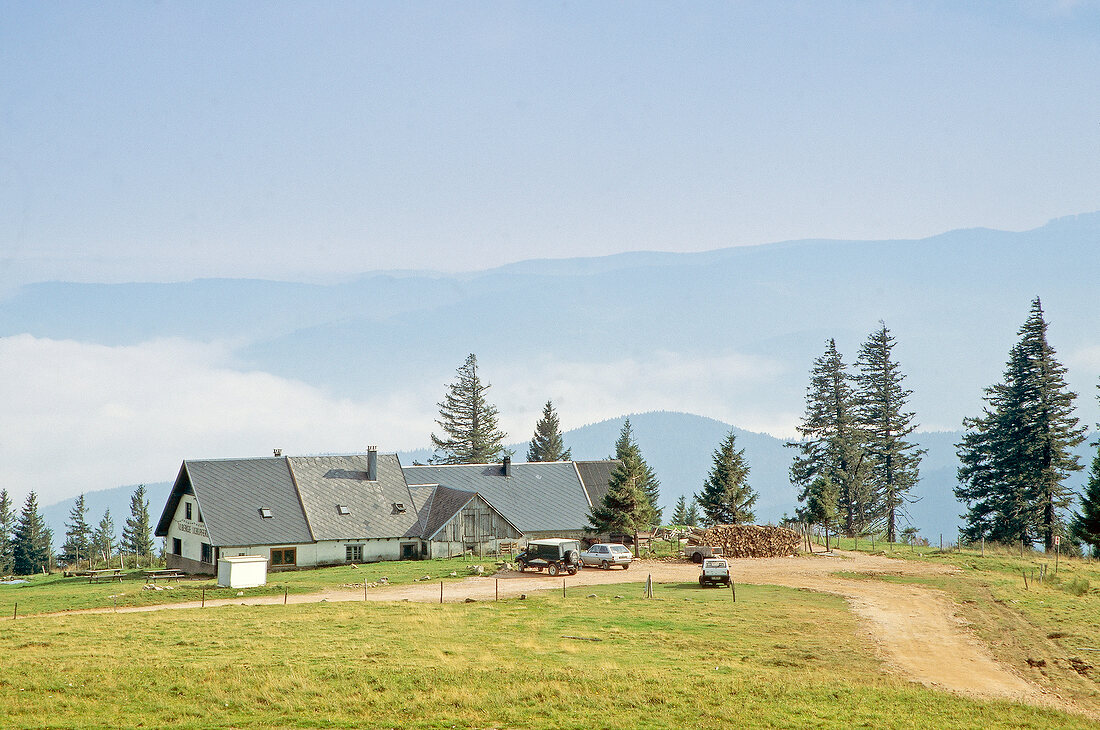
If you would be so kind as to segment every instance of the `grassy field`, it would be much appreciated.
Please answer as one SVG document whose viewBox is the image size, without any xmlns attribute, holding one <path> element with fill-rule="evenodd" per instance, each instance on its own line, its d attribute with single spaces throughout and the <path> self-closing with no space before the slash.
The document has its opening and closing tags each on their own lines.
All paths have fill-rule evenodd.
<svg viewBox="0 0 1100 730">
<path fill-rule="evenodd" d="M 225 598 L 237 595 L 237 590 L 217 587 L 215 579 L 187 579 L 172 583 L 158 582 L 164 590 L 148 590 L 141 570 L 125 572 L 123 582 L 89 583 L 87 578 L 74 577 L 66 578 L 59 574 L 33 576 L 29 583 L 18 585 L 0 585 L 0 616 L 12 616 L 18 607 L 18 616 L 93 608 L 155 605 L 199 600 L 205 594 L 207 599 Z M 486 576 L 496 571 L 495 557 L 472 561 L 466 558 L 420 561 L 397 561 L 274 573 L 268 575 L 269 585 L 244 590 L 245 596 L 314 593 L 326 588 L 359 587 L 386 577 L 391 585 L 407 584 L 428 575 L 433 580 L 460 580 L 470 575 L 469 565 L 483 565 Z"/>
<path fill-rule="evenodd" d="M 739 586 L 736 604 L 725 591 L 702 591 L 690 584 L 657 586 L 656 599 L 642 599 L 640 584 L 600 586 L 564 599 L 552 592 L 529 599 L 470 604 L 344 603 L 254 607 L 230 606 L 163 613 L 33 617 L 5 624 L 0 640 L 0 726 L 7 728 L 169 727 L 174 728 L 286 727 L 319 728 L 713 728 L 717 727 L 834 728 L 1081 728 L 1082 718 L 1005 702 L 975 702 L 910 684 L 884 674 L 842 599 L 826 594 L 772 587 Z"/>
</svg>

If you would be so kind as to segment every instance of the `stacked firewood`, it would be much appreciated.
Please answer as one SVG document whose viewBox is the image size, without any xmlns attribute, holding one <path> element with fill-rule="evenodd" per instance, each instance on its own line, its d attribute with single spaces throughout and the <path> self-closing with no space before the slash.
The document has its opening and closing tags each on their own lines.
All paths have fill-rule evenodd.
<svg viewBox="0 0 1100 730">
<path fill-rule="evenodd" d="M 751 525 L 716 525 L 704 530 L 696 531 L 689 538 L 689 543 L 721 548 L 723 556 L 730 558 L 750 558 L 777 557 L 793 555 L 799 551 L 802 539 L 798 533 L 782 527 Z"/>
</svg>

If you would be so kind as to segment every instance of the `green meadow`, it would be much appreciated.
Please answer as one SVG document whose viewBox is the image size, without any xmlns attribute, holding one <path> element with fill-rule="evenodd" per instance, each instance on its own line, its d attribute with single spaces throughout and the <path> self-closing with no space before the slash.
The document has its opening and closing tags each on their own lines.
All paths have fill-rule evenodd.
<svg viewBox="0 0 1100 730">
<path fill-rule="evenodd" d="M 0 726 L 7 728 L 259 728 L 713 728 L 717 727 L 824 728 L 1079 728 L 1089 725 L 1082 717 L 1006 702 L 979 702 L 917 686 L 883 672 L 867 639 L 841 597 L 771 586 L 739 586 L 736 603 L 727 591 L 702 591 L 692 584 L 658 585 L 654 599 L 643 598 L 640 583 L 583 588 L 565 598 L 552 591 L 524 600 L 459 604 L 335 603 L 219 607 L 154 613 L 35 616 L 4 622 L 0 642 Z"/>
</svg>

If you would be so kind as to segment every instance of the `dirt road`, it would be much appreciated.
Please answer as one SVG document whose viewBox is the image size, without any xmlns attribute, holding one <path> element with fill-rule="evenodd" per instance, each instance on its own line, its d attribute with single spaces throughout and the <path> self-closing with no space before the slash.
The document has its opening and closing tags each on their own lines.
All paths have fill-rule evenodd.
<svg viewBox="0 0 1100 730">
<path fill-rule="evenodd" d="M 1097 713 L 1085 711 L 1036 686 L 997 661 L 958 617 L 955 603 L 943 592 L 919 586 L 841 577 L 836 572 L 922 576 L 942 574 L 954 570 L 946 566 L 838 551 L 831 557 L 821 555 L 732 561 L 733 576 L 738 583 L 782 585 L 843 595 L 860 618 L 890 671 L 928 686 L 978 698 L 1002 698 L 1084 714 L 1100 719 Z M 689 563 L 639 561 L 629 570 L 587 570 L 566 578 L 550 578 L 544 574 L 504 572 L 492 577 L 477 577 L 446 583 L 443 592 L 444 601 L 492 600 L 498 592 L 501 599 L 542 590 L 560 590 L 564 579 L 569 587 L 644 581 L 651 574 L 655 583 L 696 581 L 699 567 Z M 427 581 L 417 584 L 368 589 L 367 600 L 436 602 L 440 600 L 440 583 Z M 363 589 L 331 590 L 316 594 L 289 596 L 290 603 L 364 601 Z M 208 600 L 206 606 L 241 604 L 257 605 L 283 603 L 283 596 Z M 135 612 L 199 607 L 197 602 L 121 609 L 117 612 Z"/>
</svg>

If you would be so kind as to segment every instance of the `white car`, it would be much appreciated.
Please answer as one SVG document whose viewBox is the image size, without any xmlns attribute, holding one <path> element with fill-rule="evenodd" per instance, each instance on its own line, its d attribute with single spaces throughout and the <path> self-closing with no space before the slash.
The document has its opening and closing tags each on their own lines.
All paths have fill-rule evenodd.
<svg viewBox="0 0 1100 730">
<path fill-rule="evenodd" d="M 700 586 L 705 587 L 712 584 L 722 584 L 728 586 L 730 585 L 730 575 L 729 564 L 727 560 L 722 558 L 706 558 L 702 564 L 702 571 L 699 577 Z"/>
<path fill-rule="evenodd" d="M 582 563 L 587 566 L 596 566 L 607 569 L 614 565 L 620 566 L 624 569 L 628 569 L 633 559 L 631 552 L 623 544 L 601 543 L 593 545 L 580 555 Z"/>
</svg>

